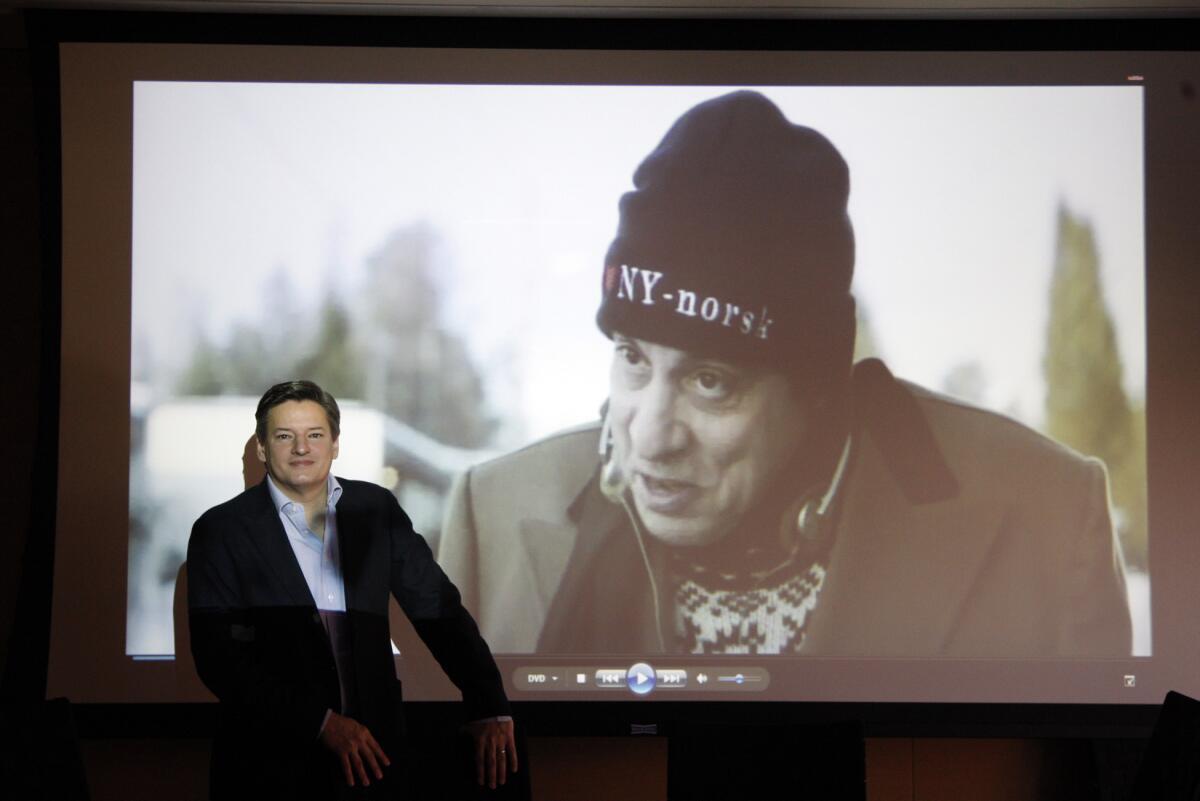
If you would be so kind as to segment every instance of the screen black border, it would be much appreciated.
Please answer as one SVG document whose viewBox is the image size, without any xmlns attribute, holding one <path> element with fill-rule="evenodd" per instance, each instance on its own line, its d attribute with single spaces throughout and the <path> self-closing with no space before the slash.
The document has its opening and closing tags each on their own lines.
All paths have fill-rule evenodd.
<svg viewBox="0 0 1200 801">
<path fill-rule="evenodd" d="M 38 403 L 43 410 L 58 410 L 61 332 L 61 186 L 58 45 L 64 42 L 103 42 L 411 47 L 669 50 L 850 51 L 1195 51 L 1200 38 L 1200 17 L 1130 14 L 1014 18 L 937 16 L 932 12 L 900 18 L 743 17 L 574 15 L 448 16 L 391 14 L 382 16 L 32 10 L 24 12 L 35 97 L 39 185 L 41 283 Z M 530 735 L 628 735 L 635 724 L 652 724 L 660 735 L 696 722 L 744 725 L 762 721 L 816 723 L 850 719 L 861 721 L 868 736 L 969 737 L 1140 737 L 1150 732 L 1157 705 L 747 702 L 515 702 L 516 713 Z M 57 494 L 58 416 L 41 414 L 35 435 L 30 528 L 4 685 L 6 696 L 45 697 Z M 212 730 L 214 704 L 85 704 L 75 707 L 81 734 L 86 737 L 195 736 Z M 1170 281 L 1147 286 L 1148 317 L 1159 315 L 1176 331 L 1190 324 L 1191 309 L 1181 298 L 1200 295 L 1197 276 L 1172 276 Z M 455 715 L 452 702 L 408 703 L 414 724 Z M 1182 408 L 1156 415 L 1148 438 L 1155 443 L 1187 414 Z M 1200 383 L 1194 369 L 1173 376 L 1190 398 L 1200 398 Z M 1148 365 L 1165 362 L 1162 348 L 1150 338 Z M 1175 454 L 1168 464 L 1195 466 L 1197 458 Z M 1183 352 L 1200 352 L 1200 333 L 1193 333 Z"/>
</svg>

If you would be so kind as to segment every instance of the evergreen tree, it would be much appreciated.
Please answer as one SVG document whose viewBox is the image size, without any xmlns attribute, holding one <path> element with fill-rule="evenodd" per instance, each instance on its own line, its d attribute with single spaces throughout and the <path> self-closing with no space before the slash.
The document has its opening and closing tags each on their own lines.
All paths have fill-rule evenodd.
<svg viewBox="0 0 1200 801">
<path fill-rule="evenodd" d="M 220 395 L 225 391 L 228 381 L 225 354 L 201 332 L 197 337 L 190 361 L 178 379 L 176 390 L 180 395 L 195 395 L 199 396 Z"/>
<path fill-rule="evenodd" d="M 1145 468 L 1137 453 L 1140 439 L 1134 426 L 1140 425 L 1123 387 L 1123 370 L 1112 321 L 1104 299 L 1095 240 L 1091 226 L 1060 206 L 1058 214 L 1058 238 L 1050 294 L 1050 306 L 1043 369 L 1046 386 L 1046 434 L 1083 453 L 1100 458 L 1108 466 L 1118 522 L 1123 536 L 1127 555 L 1133 563 L 1145 563 Z"/>
<path fill-rule="evenodd" d="M 279 268 L 262 289 L 262 315 L 256 322 L 235 324 L 224 347 L 199 334 L 189 361 L 175 388 L 180 395 L 238 394 L 255 397 L 277 382 L 297 378 L 313 379 L 340 399 L 361 399 L 382 412 L 446 444 L 469 448 L 487 445 L 496 421 L 486 414 L 482 379 L 461 339 L 444 328 L 439 317 L 440 295 L 434 278 L 439 267 L 437 236 L 425 225 L 412 225 L 396 230 L 368 262 L 362 317 L 353 317 L 336 291 L 328 288 L 315 310 L 295 300 L 286 271 Z"/>
<path fill-rule="evenodd" d="M 435 277 L 443 265 L 439 259 L 439 240 L 427 225 L 416 224 L 396 230 L 369 261 L 366 291 L 372 315 L 366 335 L 370 355 L 367 376 L 367 399 L 371 404 L 443 443 L 468 448 L 486 446 L 495 427 L 495 420 L 486 414 L 482 380 L 461 339 L 445 330 L 439 316 L 441 300 Z"/>
<path fill-rule="evenodd" d="M 223 347 L 216 345 L 205 335 L 199 334 L 189 363 L 177 381 L 176 392 L 181 395 L 205 396 L 236 395 L 256 396 L 273 384 L 293 377 L 295 362 L 288 355 L 275 352 L 267 344 L 267 337 L 255 326 L 241 322 L 234 325 L 227 345 Z"/>
<path fill-rule="evenodd" d="M 360 399 L 364 397 L 365 385 L 365 366 L 361 348 L 358 344 L 349 313 L 335 292 L 331 288 L 325 295 L 318 313 L 318 326 L 306 356 L 301 358 L 293 371 L 294 375 L 314 381 L 339 399 Z"/>
</svg>

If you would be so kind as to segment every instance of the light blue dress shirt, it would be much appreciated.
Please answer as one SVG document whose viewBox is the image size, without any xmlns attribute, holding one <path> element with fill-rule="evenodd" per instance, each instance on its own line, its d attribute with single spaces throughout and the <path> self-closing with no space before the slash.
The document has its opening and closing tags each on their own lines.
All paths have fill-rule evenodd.
<svg viewBox="0 0 1200 801">
<path fill-rule="evenodd" d="M 270 493 L 291 546 L 318 609 L 323 611 L 346 612 L 344 581 L 341 570 L 336 517 L 336 506 L 343 489 L 331 473 L 327 480 L 326 516 L 324 537 L 318 537 L 309 527 L 303 505 L 291 500 L 278 488 L 268 474 L 267 480 Z"/>
<path fill-rule="evenodd" d="M 325 530 L 323 538 L 318 537 L 309 527 L 303 505 L 289 499 L 276 485 L 268 473 L 267 480 L 268 488 L 289 541 L 317 607 L 321 611 L 346 612 L 344 581 L 341 570 L 336 517 L 336 506 L 343 489 L 332 474 L 328 476 Z M 511 715 L 486 718 L 482 721 L 511 721 Z M 331 709 L 323 720 L 320 731 L 324 731 Z M 343 668 L 339 664 L 339 677 Z"/>
</svg>

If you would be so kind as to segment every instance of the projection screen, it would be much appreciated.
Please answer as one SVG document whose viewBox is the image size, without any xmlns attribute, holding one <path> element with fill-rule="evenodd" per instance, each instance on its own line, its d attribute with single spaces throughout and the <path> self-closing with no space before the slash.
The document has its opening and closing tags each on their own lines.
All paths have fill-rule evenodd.
<svg viewBox="0 0 1200 801">
<path fill-rule="evenodd" d="M 256 398 L 275 381 L 311 377 L 336 394 L 344 412 L 337 473 L 391 488 L 474 613 L 516 701 L 832 701 L 1143 704 L 1195 684 L 1188 567 L 1196 558 L 1193 499 L 1163 476 L 1187 462 L 1181 400 L 1157 395 L 1178 329 L 1153 299 L 1178 293 L 1186 239 L 1169 204 L 1187 131 L 1174 90 L 1197 66 L 1190 55 L 1150 53 L 768 53 L 62 44 L 61 51 L 63 206 L 62 399 L 58 526 L 49 693 L 87 702 L 201 700 L 209 696 L 189 669 L 179 583 L 191 522 L 262 476 L 250 442 Z M 804 261 L 804 244 L 817 238 L 800 212 L 773 229 L 776 204 L 744 214 L 722 180 L 760 201 L 736 159 L 787 166 L 791 154 L 711 149 L 696 166 L 711 197 L 673 199 L 647 227 L 653 237 L 695 205 L 720 212 L 687 235 L 696 258 L 612 257 L 614 238 L 641 223 L 619 202 L 635 189 L 634 172 L 683 114 L 704 102 L 747 90 L 829 143 L 847 166 L 854 375 L 832 411 L 809 389 L 806 355 L 785 350 L 751 366 L 710 347 L 709 332 L 769 342 L 823 314 L 822 304 L 784 276 L 835 268 Z M 413 700 L 447 700 L 454 691 L 394 609 L 397 668 Z M 849 420 L 814 476 L 793 479 L 797 448 L 811 447 L 830 420 Z M 801 256 L 748 239 L 748 232 L 777 231 Z M 625 331 L 596 325 L 602 300 L 620 311 Z M 825 196 L 803 172 L 789 191 Z M 780 291 L 754 294 L 763 274 Z"/>
</svg>

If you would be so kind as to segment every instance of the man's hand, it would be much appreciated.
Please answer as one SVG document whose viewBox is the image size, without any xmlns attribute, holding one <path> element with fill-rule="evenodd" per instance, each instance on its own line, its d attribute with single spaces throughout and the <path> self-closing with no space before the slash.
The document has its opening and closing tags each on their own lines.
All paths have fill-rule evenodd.
<svg viewBox="0 0 1200 801">
<path fill-rule="evenodd" d="M 390 761 L 367 728 L 353 719 L 331 711 L 320 734 L 320 741 L 337 756 L 343 768 L 347 786 L 354 787 L 356 777 L 362 786 L 369 786 L 371 776 L 378 780 L 383 778 L 382 767 L 390 766 Z"/>
<path fill-rule="evenodd" d="M 470 723 L 466 728 L 474 742 L 477 783 L 494 789 L 506 782 L 508 774 L 517 772 L 518 764 L 513 721 L 489 719 Z"/>
</svg>

